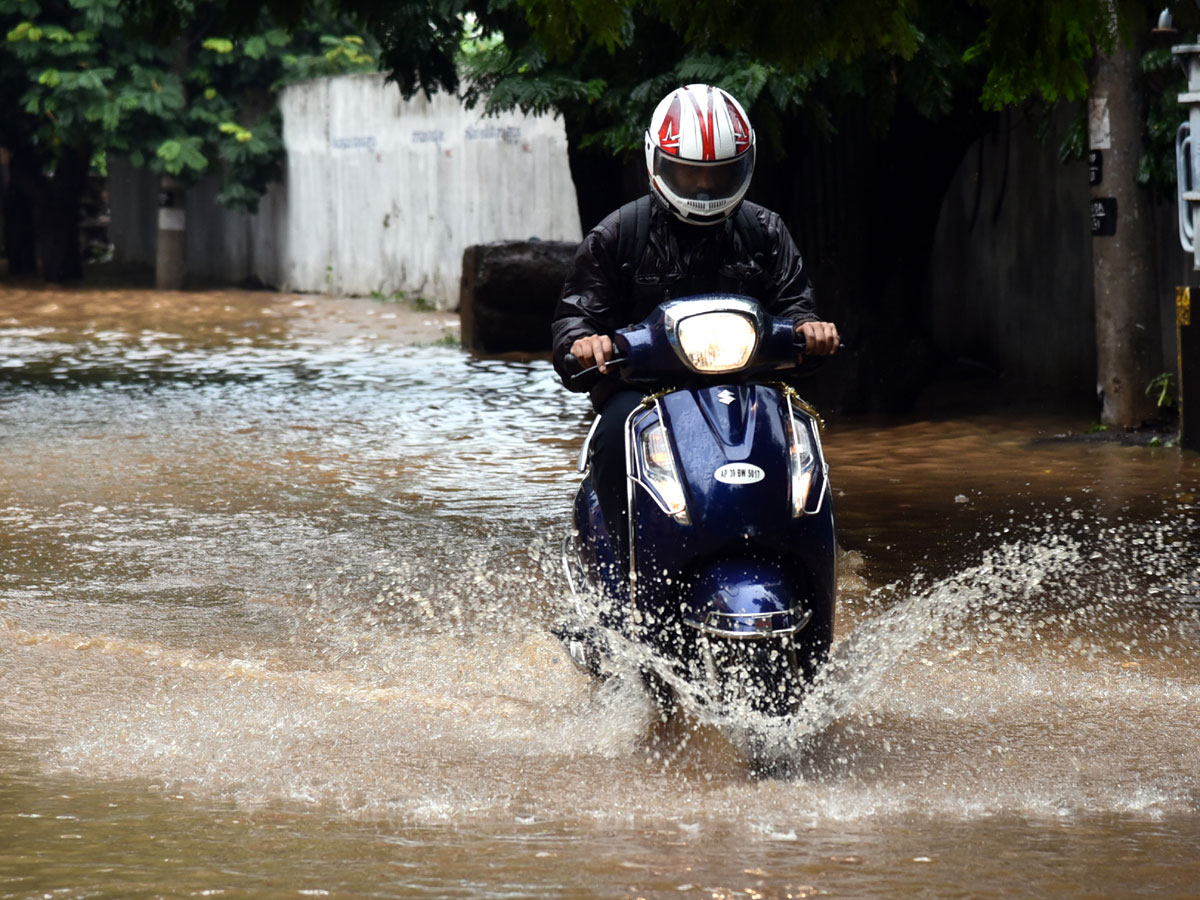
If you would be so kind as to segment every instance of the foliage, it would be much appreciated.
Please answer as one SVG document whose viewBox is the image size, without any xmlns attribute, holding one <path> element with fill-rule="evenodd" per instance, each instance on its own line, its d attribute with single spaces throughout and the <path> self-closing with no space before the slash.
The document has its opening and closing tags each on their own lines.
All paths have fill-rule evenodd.
<svg viewBox="0 0 1200 900">
<path fill-rule="evenodd" d="M 1181 123 L 1187 119 L 1187 112 L 1178 102 L 1178 94 L 1186 91 L 1186 80 L 1183 71 L 1168 47 L 1150 49 L 1140 61 L 1147 103 L 1146 114 L 1146 141 L 1144 153 L 1139 163 L 1137 178 L 1140 183 L 1153 188 L 1162 199 L 1174 199 L 1177 176 L 1175 145 L 1176 131 Z"/>
<path fill-rule="evenodd" d="M 1161 408 L 1174 406 L 1175 392 L 1175 377 L 1173 373 L 1164 372 L 1152 379 L 1148 384 L 1145 391 L 1146 395 L 1154 398 L 1157 407 Z"/>
<path fill-rule="evenodd" d="M 874 15 L 884 7 L 907 8 L 908 3 L 857 2 L 796 4 L 707 2 L 684 4 L 671 0 L 610 4 L 608 15 L 593 22 L 586 20 L 589 3 L 554 3 L 558 16 L 544 21 L 533 14 L 548 4 L 522 1 L 525 19 L 502 27 L 505 40 L 481 45 L 483 34 L 475 35 L 475 49 L 462 58 L 468 83 L 463 95 L 471 104 L 485 99 L 488 113 L 516 107 L 528 112 L 557 111 L 586 126 L 579 143 L 613 152 L 637 150 L 641 143 L 641 131 L 657 101 L 675 85 L 697 81 L 721 84 L 750 108 L 761 140 L 779 155 L 783 152 L 782 130 L 785 121 L 801 118 L 817 133 L 831 133 L 836 110 L 849 97 L 867 101 L 882 129 L 899 93 L 911 89 L 931 112 L 947 107 L 950 83 L 918 53 L 923 43 L 935 47 L 904 15 Z M 897 77 L 901 72 L 920 76 L 906 81 Z"/>
<path fill-rule="evenodd" d="M 423 312 L 436 311 L 437 307 L 435 302 L 426 297 L 419 295 L 410 295 L 406 292 L 401 290 L 393 291 L 391 295 L 387 295 L 380 290 L 372 290 L 369 295 L 371 299 L 390 302 L 408 304 L 414 311 Z"/>
<path fill-rule="evenodd" d="M 1061 99 L 1081 99 L 1087 95 L 1088 81 L 1086 68 L 1093 55 L 1095 44 L 1110 50 L 1116 35 L 1117 22 L 1111 0 L 981 0 L 989 14 L 977 41 L 966 52 L 963 58 L 987 57 L 991 63 L 980 100 L 986 108 L 999 109 L 1037 95 L 1051 103 Z"/>
<path fill-rule="evenodd" d="M 0 83 L 17 103 L 6 107 L 0 138 L 7 146 L 20 141 L 36 149 L 46 166 L 68 149 L 101 161 L 106 154 L 127 156 L 135 165 L 191 183 L 211 170 L 220 169 L 223 187 L 219 200 L 234 207 L 252 211 L 269 182 L 279 177 L 282 149 L 280 117 L 274 108 L 273 93 L 285 82 L 321 74 L 374 69 L 375 59 L 361 36 L 325 34 L 343 23 L 326 12 L 318 21 L 286 30 L 261 17 L 254 32 L 226 37 L 203 24 L 214 17 L 204 3 L 188 4 L 194 15 L 168 45 L 135 39 L 127 33 L 121 0 L 0 0 L 0 30 L 5 40 L 0 59 Z"/>
<path fill-rule="evenodd" d="M 442 336 L 430 345 L 436 347 L 458 348 L 462 346 L 462 341 L 460 335 L 453 330 L 444 328 Z"/>
<path fill-rule="evenodd" d="M 357 18 L 380 42 L 380 60 L 405 97 L 440 90 L 462 93 L 470 103 L 486 98 L 487 110 L 553 111 L 567 114 L 568 128 L 594 147 L 629 150 L 640 144 L 639 131 L 656 99 L 674 85 L 695 80 L 719 81 L 749 105 L 769 140 L 784 120 L 797 116 L 827 134 L 839 109 L 851 102 L 867 110 L 877 131 L 885 130 L 898 103 L 907 103 L 925 117 L 945 116 L 968 101 L 991 110 L 1035 100 L 1048 104 L 1085 97 L 1088 66 L 1095 52 L 1145 29 L 1158 7 L 1140 0 L 808 0 L 802 3 L 755 0 L 434 0 L 396 3 L 385 0 L 334 0 L 340 12 Z M 165 39 L 182 31 L 187 0 L 144 0 L 131 6 L 132 20 Z M 229 33 L 250 33 L 256 21 L 248 6 L 225 0 L 210 0 L 209 6 Z M 314 1 L 266 0 L 265 7 L 278 22 L 295 22 L 316 8 Z M 1179 15 L 1197 16 L 1179 3 Z"/>
<path fill-rule="evenodd" d="M 1144 142 L 1137 170 L 1137 181 L 1154 191 L 1160 199 L 1174 200 L 1177 175 L 1175 143 L 1176 130 L 1187 117 L 1186 111 L 1178 102 L 1178 95 L 1186 90 L 1186 77 L 1169 47 L 1155 47 L 1146 51 L 1140 59 L 1142 94 L 1146 101 Z M 1086 159 L 1088 135 L 1087 109 L 1081 105 L 1059 143 L 1057 156 L 1061 162 Z"/>
<path fill-rule="evenodd" d="M 886 131 L 898 104 L 904 103 L 926 118 L 939 118 L 974 105 L 990 110 L 1034 101 L 1046 105 L 1087 96 L 1088 67 L 1096 49 L 1111 49 L 1115 41 L 1142 27 L 1150 5 L 1129 0 L 853 0 L 782 4 L 768 0 L 626 0 L 603 4 L 580 0 L 494 0 L 488 22 L 506 37 L 464 56 L 469 102 L 487 97 L 487 110 L 561 111 L 590 123 L 584 142 L 613 150 L 634 150 L 654 102 L 673 86 L 691 81 L 711 81 L 727 87 L 750 107 L 760 132 L 778 152 L 780 123 L 799 116 L 816 134 L 831 132 L 838 111 L 852 105 L 865 110 L 876 133 Z M 496 15 L 517 7 L 525 14 L 517 24 Z"/>
<path fill-rule="evenodd" d="M 801 121 L 810 133 L 830 135 L 843 110 L 864 110 L 875 133 L 886 131 L 900 103 L 929 119 L 1034 101 L 1048 105 L 1085 96 L 1088 64 L 1095 52 L 1144 27 L 1153 5 L 1129 0 L 817 0 L 801 3 L 753 0 L 431 0 L 398 3 L 369 0 L 272 0 L 258 7 L 224 0 L 0 0 L 0 23 L 27 74 L 22 100 L 45 148 L 76 141 L 123 153 L 159 171 L 195 178 L 220 159 L 227 176 L 223 200 L 251 207 L 280 158 L 279 123 L 268 96 L 283 80 L 369 67 L 374 56 L 406 95 L 450 90 L 493 113 L 508 109 L 565 114 L 573 146 L 609 152 L 635 152 L 653 104 L 673 86 L 692 81 L 719 82 L 750 107 L 763 149 L 783 156 L 787 123 Z M 1171 174 L 1165 136 L 1175 117 L 1170 109 L 1151 115 L 1143 180 L 1160 183 Z M 377 49 L 345 35 L 358 29 L 376 35 Z M 142 38 L 131 42 L 120 25 L 123 13 Z M 307 22 L 333 22 L 336 9 L 340 28 L 321 29 Z M 1148 64 L 1165 72 L 1161 54 Z"/>
</svg>

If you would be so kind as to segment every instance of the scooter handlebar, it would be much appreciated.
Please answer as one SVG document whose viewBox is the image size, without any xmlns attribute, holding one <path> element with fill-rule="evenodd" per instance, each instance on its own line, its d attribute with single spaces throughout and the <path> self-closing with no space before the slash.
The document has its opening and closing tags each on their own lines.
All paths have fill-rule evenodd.
<svg viewBox="0 0 1200 900">
<path fill-rule="evenodd" d="M 805 355 L 807 346 L 804 334 L 795 330 L 790 319 L 774 319 L 767 343 L 774 345 L 774 350 L 766 349 L 767 359 L 763 360 L 768 366 L 773 365 L 768 359 L 775 359 L 774 366 L 788 367 L 785 358 L 788 354 L 789 338 L 794 360 L 798 360 Z M 652 344 L 644 327 L 634 326 L 629 329 L 623 329 L 614 336 L 615 356 L 606 361 L 606 369 L 613 371 L 630 363 L 633 356 L 638 354 L 639 368 L 645 363 L 642 356 Z M 562 357 L 560 368 L 569 387 L 579 391 L 590 390 L 603 377 L 597 365 L 584 367 L 573 354 L 567 353 Z M 661 372 L 651 376 L 648 372 L 645 381 L 661 380 Z M 630 372 L 624 377 L 643 381 Z M 842 341 L 838 349 L 844 349 L 846 345 Z"/>
<path fill-rule="evenodd" d="M 589 389 L 600 376 L 599 365 L 594 365 L 585 368 L 573 354 L 568 353 L 562 359 L 561 368 L 572 386 L 584 386 L 584 389 Z M 628 361 L 628 357 L 618 356 L 606 361 L 606 367 L 610 369 L 617 368 Z M 590 379 L 592 383 L 587 383 Z"/>
<path fill-rule="evenodd" d="M 793 346 L 797 354 L 801 356 L 805 354 L 807 347 L 806 338 L 802 332 L 795 332 L 795 336 L 793 342 Z M 839 336 L 838 345 L 835 353 L 848 349 L 848 343 Z"/>
</svg>

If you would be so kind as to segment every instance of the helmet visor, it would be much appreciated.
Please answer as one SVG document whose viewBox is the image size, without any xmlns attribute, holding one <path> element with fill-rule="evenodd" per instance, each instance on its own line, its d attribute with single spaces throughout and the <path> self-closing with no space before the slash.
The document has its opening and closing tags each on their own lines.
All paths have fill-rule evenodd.
<svg viewBox="0 0 1200 900">
<path fill-rule="evenodd" d="M 730 159 L 705 162 L 686 161 L 671 156 L 656 148 L 655 157 L 655 174 L 664 186 L 681 201 L 689 205 L 703 206 L 709 203 L 722 204 L 740 196 L 749 184 L 754 169 L 754 154 L 752 150 Z"/>
</svg>

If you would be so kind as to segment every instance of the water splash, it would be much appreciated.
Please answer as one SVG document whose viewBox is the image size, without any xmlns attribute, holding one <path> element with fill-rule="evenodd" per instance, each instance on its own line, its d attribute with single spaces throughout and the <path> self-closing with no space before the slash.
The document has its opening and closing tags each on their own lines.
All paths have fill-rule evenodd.
<svg viewBox="0 0 1200 900">
<path fill-rule="evenodd" d="M 748 754 L 774 761 L 770 770 L 800 777 L 832 777 L 855 770 L 855 748 L 846 748 L 842 728 L 851 721 L 858 736 L 868 733 L 878 717 L 896 712 L 898 682 L 919 697 L 931 684 L 945 684 L 945 708 L 976 693 L 974 664 L 1024 666 L 1024 678 L 1035 680 L 1059 669 L 1065 684 L 1116 668 L 1125 677 L 1156 669 L 1178 676 L 1180 667 L 1189 668 L 1200 645 L 1195 521 L 1185 509 L 1177 518 L 1148 524 L 1083 522 L 1078 510 L 1050 516 L 1037 525 L 1007 525 L 981 537 L 978 561 L 942 579 L 928 579 L 918 572 L 908 584 L 888 584 L 856 597 L 843 594 L 842 602 L 854 605 L 857 622 L 835 645 L 831 658 L 806 693 L 797 714 L 782 719 L 765 717 L 743 704 L 715 703 L 705 687 L 681 679 L 669 660 L 609 629 L 605 633 L 610 669 L 617 677 L 637 681 L 641 672 L 652 671 L 670 686 L 695 727 L 714 727 L 728 733 Z M 1167 693 L 1186 706 L 1196 701 L 1194 687 L 1155 683 L 1154 693 Z M 1005 686 L 993 683 L 977 701 L 994 706 L 999 702 L 991 692 Z M 585 623 L 602 629 L 599 617 Z M 954 683 L 965 669 L 972 676 Z M 874 748 L 869 739 L 865 743 L 868 756 Z M 958 705 L 959 717 L 971 714 Z"/>
</svg>

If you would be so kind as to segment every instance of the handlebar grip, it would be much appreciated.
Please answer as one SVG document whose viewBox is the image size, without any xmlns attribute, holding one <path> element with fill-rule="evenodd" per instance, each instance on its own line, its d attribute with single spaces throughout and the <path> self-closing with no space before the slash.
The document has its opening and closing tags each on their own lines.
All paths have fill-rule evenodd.
<svg viewBox="0 0 1200 900">
<path fill-rule="evenodd" d="M 803 355 L 806 351 L 806 339 L 802 332 L 796 332 L 793 342 L 793 345 L 797 353 Z M 839 336 L 838 346 L 833 354 L 849 349 L 848 343 Z"/>
<path fill-rule="evenodd" d="M 572 385 L 583 385 L 583 389 L 589 389 L 602 377 L 597 364 L 584 369 L 576 357 L 569 353 L 563 357 L 561 367 L 567 378 Z M 616 356 L 606 361 L 606 367 L 610 372 L 628 361 L 628 357 L 622 356 Z"/>
</svg>

